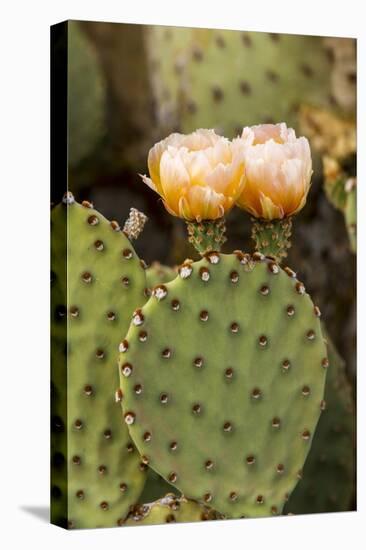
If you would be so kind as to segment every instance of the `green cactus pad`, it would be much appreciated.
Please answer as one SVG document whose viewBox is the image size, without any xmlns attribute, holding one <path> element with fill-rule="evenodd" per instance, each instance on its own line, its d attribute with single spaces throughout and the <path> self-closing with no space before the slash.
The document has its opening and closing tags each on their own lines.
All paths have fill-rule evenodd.
<svg viewBox="0 0 366 550">
<path fill-rule="evenodd" d="M 343 173 L 341 178 L 334 180 L 328 180 L 330 181 L 325 180 L 324 184 L 324 188 L 326 195 L 328 199 L 334 207 L 342 211 L 344 211 L 346 204 L 347 198 L 347 194 L 345 188 L 345 177 Z"/>
<path fill-rule="evenodd" d="M 331 76 L 332 64 L 322 39 L 318 37 L 224 30 L 155 27 L 149 28 L 148 41 L 153 85 L 159 106 L 158 116 L 162 124 L 169 119 L 180 127 L 183 132 L 190 132 L 199 127 L 215 128 L 230 137 L 235 136 L 246 125 L 285 120 L 290 126 L 297 124 L 297 109 L 302 102 L 324 107 L 335 106 L 331 86 Z"/>
<path fill-rule="evenodd" d="M 144 485 L 146 468 L 132 442 L 120 411 L 120 397 L 116 358 L 121 337 L 126 332 L 132 310 L 145 301 L 144 292 L 146 284 L 145 274 L 136 253 L 116 222 L 109 222 L 88 203 L 78 204 L 69 193 L 65 198 L 65 203 L 53 208 L 51 219 L 52 223 L 52 373 L 53 405 L 52 414 L 52 521 L 60 525 L 78 528 L 114 526 L 128 514 L 130 506 L 136 503 Z M 65 237 L 67 227 L 67 242 Z"/>
<path fill-rule="evenodd" d="M 283 270 L 274 262 L 257 253 L 251 257 L 238 251 L 230 256 L 212 252 L 198 262 L 187 261 L 180 267 L 177 279 L 155 288 L 152 296 L 142 309 L 135 311 L 119 361 L 124 416 L 137 447 L 149 465 L 189 498 L 208 504 L 228 517 L 253 517 L 281 513 L 285 501 L 298 482 L 322 408 L 327 357 L 319 320 L 319 312 L 292 271 L 287 268 Z"/>
<path fill-rule="evenodd" d="M 152 503 L 138 506 L 131 511 L 124 525 L 134 525 L 138 524 L 145 525 L 154 525 L 166 523 L 182 523 L 221 519 L 222 516 L 210 508 L 194 501 L 169 493 L 164 497 Z"/>
<path fill-rule="evenodd" d="M 354 406 L 351 389 L 345 373 L 345 363 L 326 334 L 329 363 L 325 392 L 326 408 L 320 419 L 310 452 L 304 467 L 303 477 L 294 491 L 285 507 L 285 512 L 298 514 L 349 511 L 352 507 L 352 501 L 355 491 L 355 427 Z"/>
<path fill-rule="evenodd" d="M 339 177 L 335 179 L 330 178 L 324 180 L 324 189 L 327 197 L 333 206 L 342 212 L 344 216 L 350 244 L 350 248 L 353 253 L 357 253 L 357 180 L 353 177 L 348 177 L 346 173 L 341 173 Z"/>
</svg>

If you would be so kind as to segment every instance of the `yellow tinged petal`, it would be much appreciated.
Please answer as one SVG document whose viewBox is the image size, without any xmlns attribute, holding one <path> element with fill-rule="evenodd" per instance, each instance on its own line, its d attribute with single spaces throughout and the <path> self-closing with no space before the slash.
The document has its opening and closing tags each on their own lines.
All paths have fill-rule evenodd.
<svg viewBox="0 0 366 550">
<path fill-rule="evenodd" d="M 281 206 L 275 205 L 270 198 L 265 196 L 266 195 L 260 194 L 261 213 L 261 217 L 268 219 L 282 219 L 284 216 L 284 212 Z"/>
<path fill-rule="evenodd" d="M 189 204 L 186 198 L 187 197 L 181 197 L 179 200 L 179 205 L 178 209 L 180 217 L 189 220 L 194 220 L 194 217 L 190 209 Z"/>
</svg>

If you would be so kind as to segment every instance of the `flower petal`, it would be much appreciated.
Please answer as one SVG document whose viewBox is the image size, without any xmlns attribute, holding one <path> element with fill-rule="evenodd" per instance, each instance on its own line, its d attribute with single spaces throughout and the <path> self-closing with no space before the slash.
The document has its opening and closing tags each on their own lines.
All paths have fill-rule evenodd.
<svg viewBox="0 0 366 550">
<path fill-rule="evenodd" d="M 188 199 L 191 215 L 198 221 L 209 219 L 216 219 L 223 216 L 225 201 L 225 196 L 217 193 L 208 187 L 194 186 L 189 189 L 187 200 Z"/>
<path fill-rule="evenodd" d="M 261 209 L 262 209 L 261 217 L 268 219 L 282 219 L 284 216 L 284 211 L 282 207 L 274 204 L 270 198 L 262 194 L 260 196 Z"/>
<path fill-rule="evenodd" d="M 161 193 L 162 196 L 173 211 L 178 212 L 179 210 L 179 198 L 186 193 L 190 183 L 189 175 L 183 163 L 180 155 L 178 153 L 171 157 L 171 152 L 165 151 L 162 156 L 160 163 Z"/>
</svg>

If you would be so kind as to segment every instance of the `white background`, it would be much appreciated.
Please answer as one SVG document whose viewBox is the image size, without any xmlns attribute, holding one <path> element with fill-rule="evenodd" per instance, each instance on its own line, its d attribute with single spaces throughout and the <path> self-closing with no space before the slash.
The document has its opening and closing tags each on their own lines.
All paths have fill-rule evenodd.
<svg viewBox="0 0 366 550">
<path fill-rule="evenodd" d="M 261 549 L 310 549 L 359 547 L 356 537 L 364 538 L 366 473 L 365 438 L 365 338 L 361 338 L 365 323 L 365 227 L 365 131 L 366 65 L 363 2 L 348 0 L 344 2 L 311 0 L 267 1 L 223 0 L 219 2 L 212 0 L 154 0 L 122 2 L 104 0 L 22 1 L 2 2 L 0 86 L 1 193 L 0 212 L 0 317 L 2 321 L 0 331 L 0 450 L 0 538 L 2 548 L 72 549 L 87 548 L 168 547 L 177 550 L 188 546 L 208 548 L 239 547 Z M 358 37 L 359 135 L 359 291 L 359 365 L 358 456 L 359 470 L 358 513 L 203 523 L 187 525 L 66 532 L 47 523 L 47 511 L 49 488 L 49 355 L 48 328 L 49 164 L 49 25 L 68 18 L 143 23 L 180 25 Z"/>
</svg>

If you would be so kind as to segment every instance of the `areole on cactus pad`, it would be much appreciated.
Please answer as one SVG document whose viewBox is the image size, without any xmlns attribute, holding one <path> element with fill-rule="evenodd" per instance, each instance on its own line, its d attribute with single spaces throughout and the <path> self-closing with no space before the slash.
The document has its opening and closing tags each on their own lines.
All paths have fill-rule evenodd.
<svg viewBox="0 0 366 550">
<path fill-rule="evenodd" d="M 323 395 L 328 360 L 319 320 L 320 313 L 293 272 L 258 253 L 250 256 L 238 251 L 230 256 L 212 252 L 198 262 L 185 261 L 174 281 L 156 286 L 152 296 L 142 309 L 135 311 L 129 331 L 121 344 L 119 366 L 124 416 L 134 442 L 146 462 L 187 497 L 204 503 L 228 517 L 254 517 L 281 513 L 286 500 L 298 482 L 320 414 L 325 405 Z"/>
</svg>

